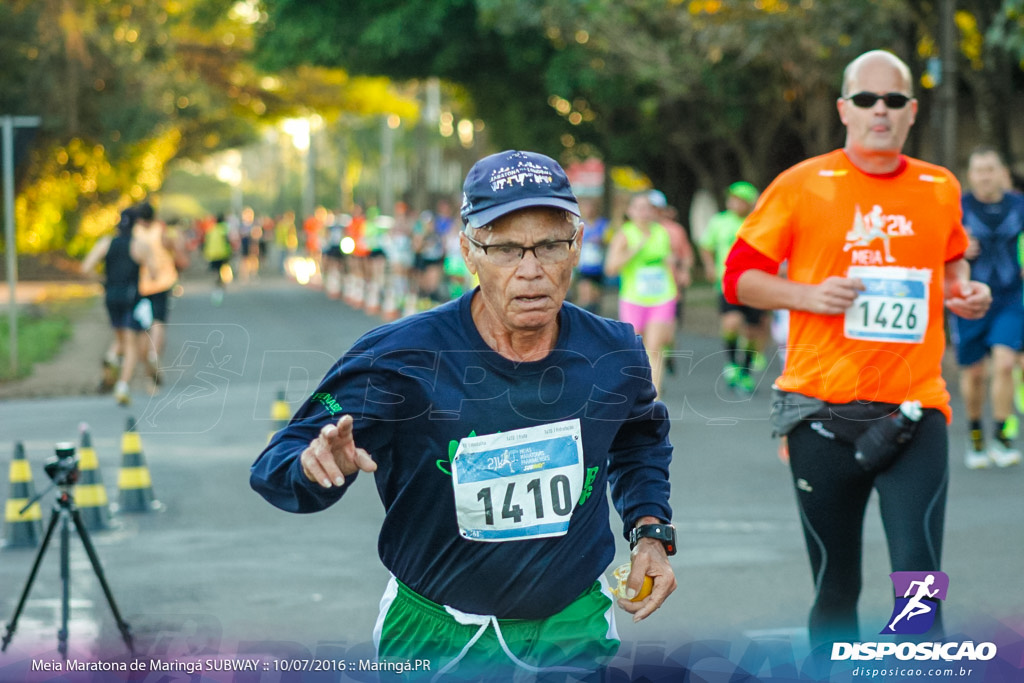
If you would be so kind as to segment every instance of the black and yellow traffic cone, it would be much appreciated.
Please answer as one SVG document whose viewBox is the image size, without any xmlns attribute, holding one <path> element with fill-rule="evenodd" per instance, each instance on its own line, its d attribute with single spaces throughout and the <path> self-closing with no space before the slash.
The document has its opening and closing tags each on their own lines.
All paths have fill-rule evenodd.
<svg viewBox="0 0 1024 683">
<path fill-rule="evenodd" d="M 35 495 L 30 466 L 25 457 L 24 444 L 17 441 L 9 471 L 10 491 L 5 507 L 5 519 L 4 548 L 33 548 L 39 545 L 42 534 L 41 509 L 39 503 L 35 502 L 25 510 L 29 502 Z"/>
<path fill-rule="evenodd" d="M 105 530 L 111 528 L 108 496 L 103 484 L 97 456 L 92 444 L 87 423 L 80 424 L 81 438 L 79 453 L 79 476 L 73 491 L 73 497 L 85 527 L 90 530 Z"/>
<path fill-rule="evenodd" d="M 271 419 L 273 422 L 273 428 L 268 435 L 268 442 L 272 439 L 275 434 L 289 423 L 291 415 L 291 410 L 289 404 L 285 399 L 285 390 L 279 390 L 277 397 L 272 406 L 271 413 Z"/>
<path fill-rule="evenodd" d="M 129 417 L 126 429 L 122 436 L 122 463 L 118 476 L 119 498 L 118 512 L 150 512 L 158 510 L 163 506 L 155 499 L 152 487 L 151 476 L 142 451 L 141 438 L 136 429 L 136 423 L 134 417 Z"/>
</svg>

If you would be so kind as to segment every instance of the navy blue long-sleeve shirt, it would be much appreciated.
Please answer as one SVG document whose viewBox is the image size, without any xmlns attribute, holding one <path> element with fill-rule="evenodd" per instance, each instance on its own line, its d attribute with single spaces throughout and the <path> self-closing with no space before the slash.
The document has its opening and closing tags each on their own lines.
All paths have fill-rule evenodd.
<svg viewBox="0 0 1024 683">
<path fill-rule="evenodd" d="M 614 558 L 615 536 L 609 526 L 608 492 L 627 530 L 646 514 L 670 521 L 668 470 L 672 452 L 666 408 L 655 399 L 646 352 L 631 326 L 596 316 L 568 303 L 560 311 L 560 331 L 555 350 L 540 362 L 513 362 L 489 348 L 479 334 L 470 315 L 471 293 L 431 311 L 380 327 L 364 336 L 333 367 L 286 427 L 276 434 L 251 469 L 251 486 L 277 508 L 306 514 L 335 504 L 357 477 L 349 475 L 344 486 L 326 489 L 304 476 L 298 457 L 322 428 L 346 414 L 353 416 L 354 440 L 377 462 L 376 485 L 386 512 L 377 547 L 383 563 L 398 579 L 425 598 L 467 612 L 509 618 L 544 618 L 560 611 L 592 584 Z M 567 501 L 568 485 L 557 476 L 509 485 L 501 476 L 501 463 L 479 465 L 485 475 L 476 499 L 469 495 L 469 503 L 486 509 L 487 523 L 522 519 L 524 510 L 569 524 L 563 535 L 486 543 L 459 532 L 452 472 L 456 450 L 463 439 L 545 425 L 573 425 L 576 419 L 582 444 L 583 489 Z M 534 448 L 544 458 L 544 443 Z M 474 511 L 483 520 L 485 509 Z"/>
<path fill-rule="evenodd" d="M 991 203 L 981 202 L 971 194 L 964 195 L 962 202 L 964 227 L 980 244 L 980 254 L 970 262 L 972 279 L 987 283 L 996 297 L 1003 295 L 1021 297 L 1021 266 L 1018 256 L 1018 239 L 1024 231 L 1024 196 L 1007 192 L 999 202 Z"/>
</svg>

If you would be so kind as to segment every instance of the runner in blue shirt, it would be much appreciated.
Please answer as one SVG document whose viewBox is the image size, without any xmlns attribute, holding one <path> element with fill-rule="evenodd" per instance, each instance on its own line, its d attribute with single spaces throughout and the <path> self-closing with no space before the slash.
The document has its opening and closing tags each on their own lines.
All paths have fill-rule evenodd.
<svg viewBox="0 0 1024 683">
<path fill-rule="evenodd" d="M 600 213 L 601 206 L 600 197 L 580 197 L 581 217 L 586 225 L 577 270 L 575 303 L 586 310 L 595 313 L 601 314 L 601 301 L 605 288 L 604 261 L 609 239 L 609 220 Z"/>
<path fill-rule="evenodd" d="M 962 198 L 963 223 L 971 238 L 967 255 L 973 278 L 990 286 L 993 302 L 986 315 L 976 321 L 952 316 L 952 328 L 958 363 L 961 367 L 960 386 L 968 422 L 969 438 L 965 453 L 965 465 L 970 469 L 980 469 L 994 464 L 1002 468 L 1021 462 L 1021 452 L 1014 445 L 1006 429 L 1006 422 L 1013 413 L 1013 372 L 1017 355 L 1024 346 L 1024 284 L 1017 255 L 1018 238 L 1024 233 L 1024 197 L 1006 191 L 1006 166 L 998 152 L 994 148 L 980 147 L 970 155 L 967 178 L 971 191 Z M 986 393 L 990 393 L 993 423 L 992 440 L 987 445 L 982 424 Z"/>
<path fill-rule="evenodd" d="M 605 571 L 614 556 L 616 540 L 609 523 L 607 488 L 633 550 L 627 597 L 637 597 L 646 577 L 653 578 L 653 592 L 639 601 L 618 600 L 637 622 L 657 610 L 677 585 L 667 556 L 676 551 L 669 499 L 669 424 L 665 406 L 656 401 L 645 350 L 630 326 L 596 316 L 564 301 L 583 237 L 578 206 L 562 167 L 545 155 L 509 151 L 483 158 L 471 170 L 464 185 L 462 255 L 480 285 L 455 301 L 371 331 L 339 360 L 285 428 L 278 432 L 253 466 L 250 484 L 276 507 L 295 512 L 315 512 L 338 501 L 361 472 L 372 473 L 386 513 L 378 544 L 380 557 L 392 576 L 375 630 L 379 658 L 393 660 L 431 659 L 432 670 L 468 677 L 512 669 L 582 673 L 597 670 L 613 656 L 619 644 Z"/>
</svg>

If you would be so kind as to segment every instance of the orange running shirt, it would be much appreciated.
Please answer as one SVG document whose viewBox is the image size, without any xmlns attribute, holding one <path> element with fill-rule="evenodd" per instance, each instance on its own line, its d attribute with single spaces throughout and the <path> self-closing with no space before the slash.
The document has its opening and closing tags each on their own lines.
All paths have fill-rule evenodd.
<svg viewBox="0 0 1024 683">
<path fill-rule="evenodd" d="M 830 276 L 861 277 L 867 288 L 845 315 L 825 316 L 792 310 L 784 374 L 776 381 L 779 388 L 839 404 L 855 400 L 897 403 L 918 399 L 924 407 L 941 409 L 950 420 L 949 395 L 940 369 L 945 347 L 944 320 L 944 264 L 962 256 L 968 240 L 961 223 L 960 184 L 947 169 L 903 156 L 900 170 L 887 176 L 869 176 L 855 167 L 841 149 L 806 161 L 784 172 L 767 188 L 737 236 L 775 262 L 788 261 L 788 279 L 816 285 Z"/>
</svg>

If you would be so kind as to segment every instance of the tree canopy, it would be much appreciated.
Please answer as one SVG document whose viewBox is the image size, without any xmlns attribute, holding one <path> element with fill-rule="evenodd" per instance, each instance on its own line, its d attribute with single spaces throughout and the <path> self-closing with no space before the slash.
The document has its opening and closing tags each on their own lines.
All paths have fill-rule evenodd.
<svg viewBox="0 0 1024 683">
<path fill-rule="evenodd" d="M 440 77 L 460 117 L 484 123 L 483 145 L 535 149 L 569 162 L 597 155 L 610 165 L 636 167 L 682 207 L 696 188 L 720 190 L 739 177 L 762 186 L 789 164 L 842 143 L 842 131 L 834 111 L 841 69 L 856 54 L 879 46 L 893 51 L 911 64 L 925 117 L 916 127 L 910 151 L 926 151 L 933 135 L 926 122 L 938 76 L 940 0 L 400 0 L 11 0 L 0 4 L 0 113 L 42 116 L 31 159 L 19 169 L 18 250 L 81 249 L 116 223 L 116 211 L 161 187 L 168 164 L 250 144 L 267 125 L 284 118 L 317 114 L 330 126 L 348 116 L 398 115 L 411 122 L 420 115 L 415 95 L 403 94 L 404 83 Z M 956 13 L 960 110 L 976 138 L 1014 155 L 1014 102 L 1024 86 L 1024 0 L 959 0 Z"/>
<path fill-rule="evenodd" d="M 373 113 L 393 111 L 415 117 L 415 104 L 397 94 L 383 77 L 353 79 L 340 70 L 303 66 L 271 74 L 257 69 L 252 59 L 254 28 L 262 18 L 255 3 L 228 0 L 17 0 L 0 4 L 0 66 L 4 87 L 0 89 L 0 112 L 43 117 L 31 157 L 19 172 L 19 194 L 16 206 L 19 251 L 31 252 L 62 248 L 80 253 L 96 236 L 114 227 L 118 210 L 160 188 L 167 165 L 174 159 L 199 158 L 219 150 L 244 145 L 258 138 L 260 127 L 278 119 L 314 111 L 328 120 L 344 112 Z"/>
<path fill-rule="evenodd" d="M 842 133 L 834 110 L 842 67 L 858 54 L 879 47 L 893 50 L 920 76 L 919 97 L 929 99 L 929 60 L 937 56 L 937 7 L 930 0 L 797 0 L 351 0 L 342 4 L 324 0 L 263 0 L 269 20 L 261 26 L 256 47 L 262 66 L 279 67 L 304 63 L 337 66 L 356 74 L 383 74 L 396 79 L 437 76 L 464 86 L 497 147 L 526 146 L 570 159 L 596 153 L 612 163 L 635 166 L 677 198 L 699 187 L 720 189 L 739 176 L 762 185 L 794 161 L 842 144 Z M 1006 94 L 1006 88 L 993 88 L 1000 78 L 1012 80 L 1016 66 L 1005 57 L 1019 47 L 1022 32 L 1018 0 L 969 0 L 957 15 L 965 88 Z M 986 135 L 1008 143 L 1008 121 L 993 121 Z"/>
</svg>

